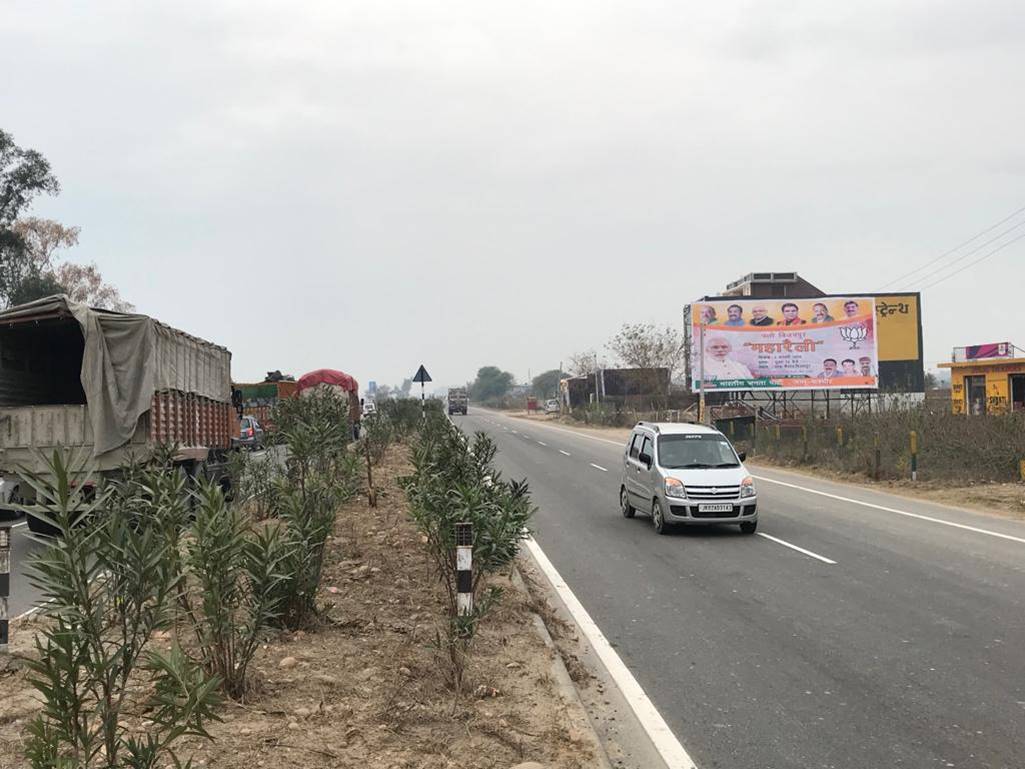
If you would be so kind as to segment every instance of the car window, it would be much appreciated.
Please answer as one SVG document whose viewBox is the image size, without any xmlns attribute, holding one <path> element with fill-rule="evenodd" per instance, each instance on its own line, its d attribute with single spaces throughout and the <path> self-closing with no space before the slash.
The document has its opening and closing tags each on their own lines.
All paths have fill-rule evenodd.
<svg viewBox="0 0 1025 769">
<path fill-rule="evenodd" d="M 637 459 L 642 439 L 642 435 L 638 433 L 633 434 L 631 443 L 629 449 L 629 457 Z"/>
<path fill-rule="evenodd" d="M 652 450 L 653 446 L 652 441 L 649 436 L 645 436 L 640 451 L 641 454 L 647 454 L 650 458 L 653 454 Z"/>
<path fill-rule="evenodd" d="M 690 434 L 664 435 L 659 438 L 659 465 L 668 468 L 693 468 L 736 467 L 739 463 L 736 455 L 728 440 L 723 435 L 712 433 L 708 434 Z"/>
</svg>

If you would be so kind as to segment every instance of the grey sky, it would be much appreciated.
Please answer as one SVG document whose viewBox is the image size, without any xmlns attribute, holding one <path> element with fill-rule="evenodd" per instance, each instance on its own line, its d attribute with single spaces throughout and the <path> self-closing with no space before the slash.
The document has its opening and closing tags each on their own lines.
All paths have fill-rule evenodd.
<svg viewBox="0 0 1025 769">
<path fill-rule="evenodd" d="M 599 347 L 626 321 L 680 322 L 682 304 L 752 270 L 796 270 L 828 292 L 867 292 L 948 249 L 1024 204 L 1025 17 L 1018 2 L 576 2 L 89 2 L 2 2 L 0 126 L 50 159 L 65 189 L 59 198 L 39 200 L 33 212 L 82 227 L 81 244 L 69 257 L 94 262 L 140 310 L 232 349 L 237 380 L 258 379 L 269 369 L 341 368 L 360 378 L 395 384 L 424 361 L 439 385 L 465 382 L 483 364 L 497 364 L 524 380 L 582 348 Z M 1025 339 L 1023 241 L 923 295 L 927 365 L 946 358 L 952 345 Z"/>
</svg>

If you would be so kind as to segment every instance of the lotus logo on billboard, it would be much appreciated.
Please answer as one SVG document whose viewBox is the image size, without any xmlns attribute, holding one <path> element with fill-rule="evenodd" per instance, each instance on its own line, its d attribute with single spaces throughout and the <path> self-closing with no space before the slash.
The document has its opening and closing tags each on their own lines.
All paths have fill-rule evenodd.
<svg viewBox="0 0 1025 769">
<path fill-rule="evenodd" d="M 863 324 L 859 323 L 854 325 L 842 326 L 839 329 L 839 333 L 842 339 L 850 343 L 850 350 L 859 349 L 859 343 L 868 338 L 868 328 Z"/>
</svg>

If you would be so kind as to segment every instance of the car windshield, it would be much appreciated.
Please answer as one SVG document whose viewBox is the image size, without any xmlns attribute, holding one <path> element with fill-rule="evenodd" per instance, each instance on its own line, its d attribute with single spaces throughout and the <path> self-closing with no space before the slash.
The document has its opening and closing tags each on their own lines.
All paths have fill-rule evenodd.
<svg viewBox="0 0 1025 769">
<path fill-rule="evenodd" d="M 739 464 L 736 456 L 730 444 L 723 436 L 715 434 L 681 434 L 660 436 L 658 440 L 660 466 L 673 469 L 737 467 Z"/>
</svg>

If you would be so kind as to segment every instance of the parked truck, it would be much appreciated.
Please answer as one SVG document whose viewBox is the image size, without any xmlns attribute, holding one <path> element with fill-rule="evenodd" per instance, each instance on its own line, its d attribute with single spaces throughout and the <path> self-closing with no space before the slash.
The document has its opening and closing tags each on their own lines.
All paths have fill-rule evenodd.
<svg viewBox="0 0 1025 769">
<path fill-rule="evenodd" d="M 129 460 L 143 461 L 161 444 L 177 446 L 175 460 L 190 476 L 223 479 L 231 437 L 238 429 L 238 416 L 231 403 L 230 353 L 227 349 L 182 332 L 145 315 L 97 310 L 58 294 L 0 312 L 0 472 L 4 489 L 0 502 L 0 517 L 12 517 L 18 505 L 34 502 L 34 489 L 21 478 L 24 471 L 46 473 L 45 456 L 60 448 L 72 449 L 79 457 L 88 455 L 95 478 L 116 477 Z M 30 516 L 28 522 L 33 531 L 46 530 L 44 523 Z"/>
<path fill-rule="evenodd" d="M 298 383 L 293 380 L 281 380 L 258 383 L 236 383 L 234 386 L 239 393 L 240 406 L 242 410 L 242 416 L 255 418 L 263 428 L 269 432 L 273 432 L 274 426 L 272 416 L 273 408 L 278 401 L 285 398 L 294 397 L 297 393 Z"/>
<path fill-rule="evenodd" d="M 450 388 L 448 392 L 448 415 L 459 414 L 466 415 L 468 408 L 468 393 L 466 388 Z"/>
</svg>

